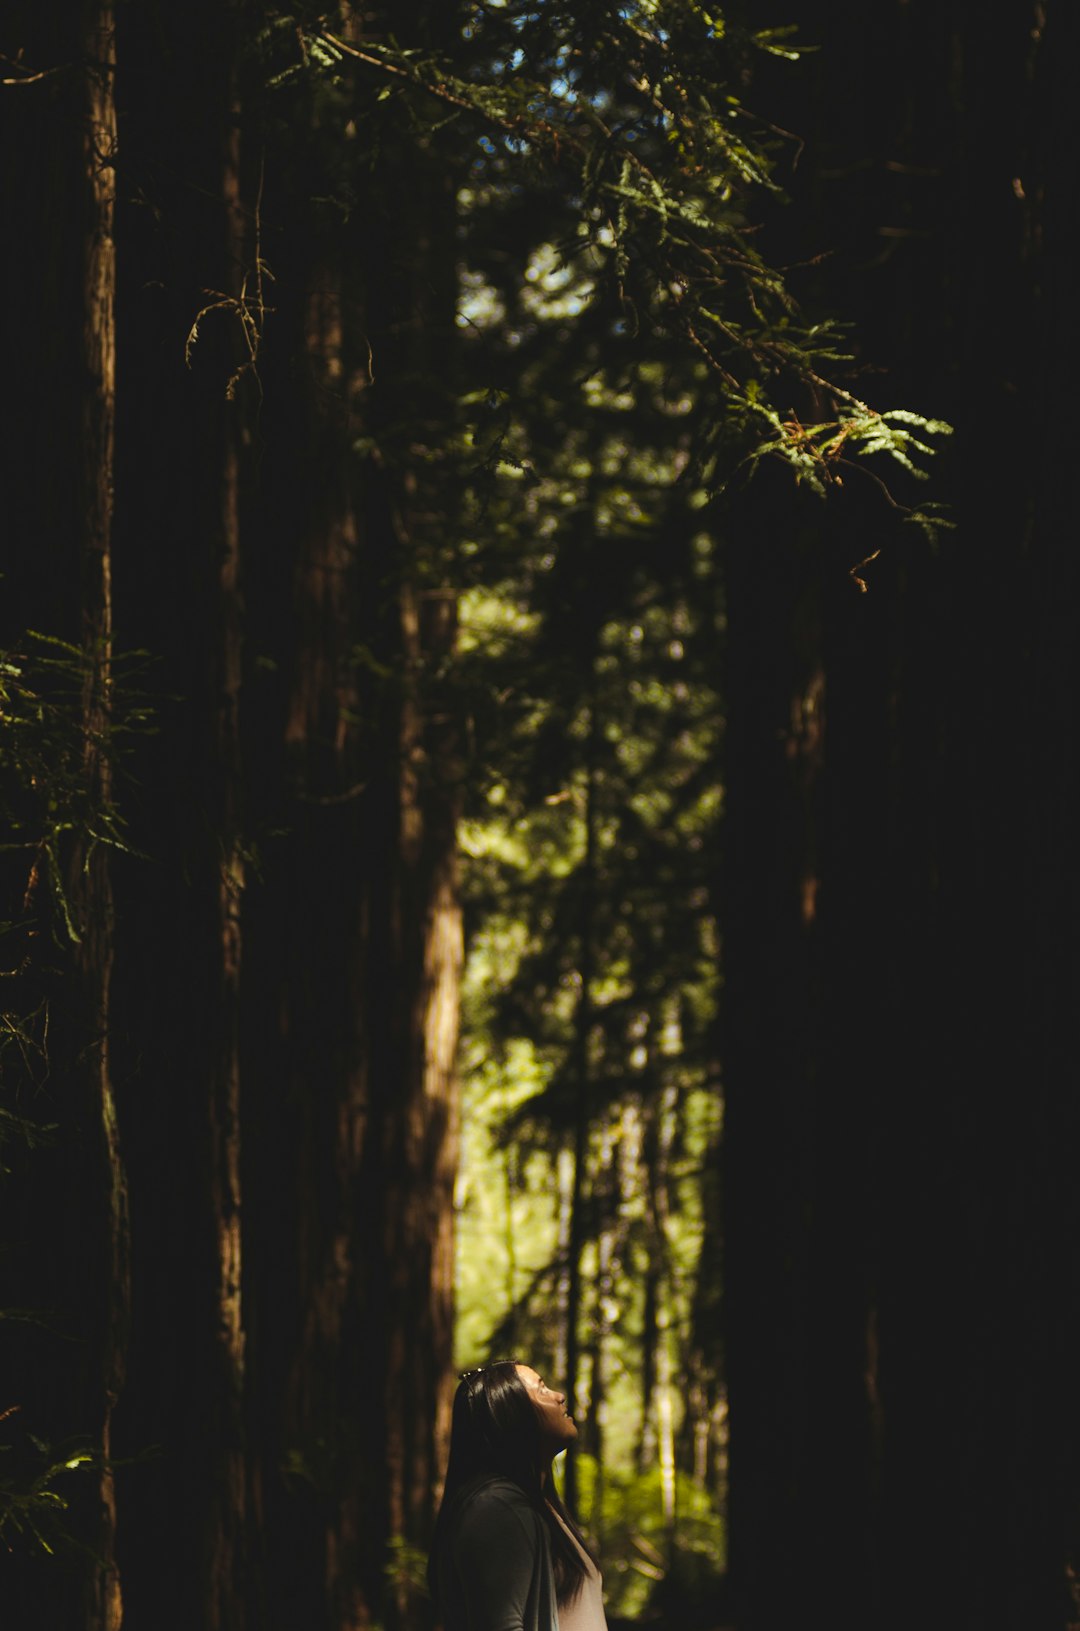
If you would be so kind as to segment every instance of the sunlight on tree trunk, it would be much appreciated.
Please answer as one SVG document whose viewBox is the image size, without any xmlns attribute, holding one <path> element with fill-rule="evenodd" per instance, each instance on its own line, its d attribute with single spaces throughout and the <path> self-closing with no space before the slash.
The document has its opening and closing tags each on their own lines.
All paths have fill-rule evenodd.
<svg viewBox="0 0 1080 1631">
<path fill-rule="evenodd" d="M 89 198 L 85 242 L 84 322 L 82 619 L 86 675 L 83 698 L 87 779 L 94 798 L 109 801 L 111 773 L 103 745 L 109 721 L 112 644 L 111 568 L 116 388 L 116 252 L 114 234 L 116 191 L 115 19 L 108 0 L 87 9 L 86 38 L 84 157 Z M 75 958 L 85 989 L 92 1041 L 83 1058 L 102 1164 L 104 1307 L 100 1358 L 103 1384 L 99 1484 L 100 1518 L 95 1544 L 96 1562 L 91 1578 L 88 1624 L 95 1631 L 118 1631 L 122 1617 L 121 1583 L 115 1555 L 116 1504 L 111 1457 L 112 1415 L 124 1378 L 129 1290 L 127 1195 L 111 1076 L 108 1042 L 113 951 L 111 883 L 104 846 L 79 846 L 72 859 L 72 899 L 86 926 Z"/>
<path fill-rule="evenodd" d="M 571 1225 L 574 1188 L 574 1151 L 570 1144 L 561 1144 L 556 1158 L 557 1234 L 556 1325 L 554 1355 L 554 1369 L 564 1389 L 568 1387 L 569 1322 L 570 1302 L 570 1256 L 572 1232 Z"/>
<path fill-rule="evenodd" d="M 586 1237 L 585 1209 L 588 1190 L 587 1166 L 592 1116 L 591 1069 L 594 951 L 598 815 L 596 761 L 600 727 L 594 651 L 590 648 L 587 655 L 589 705 L 581 816 L 584 842 L 581 892 L 577 928 L 577 1005 L 575 1010 L 573 1059 L 574 1091 L 573 1163 L 567 1268 L 566 1349 L 565 1388 L 569 1409 L 573 1414 L 579 1386 L 582 1309 L 582 1255 Z M 572 1511 L 577 1508 L 577 1472 L 573 1448 L 566 1456 L 564 1475 L 567 1504 Z"/>
<path fill-rule="evenodd" d="M 222 1391 L 220 1508 L 212 1534 L 208 1574 L 208 1631 L 226 1627 L 240 1631 L 245 1623 L 235 1584 L 246 1575 L 247 1479 L 245 1436 L 245 1318 L 242 1300 L 242 1233 L 239 1009 L 243 951 L 241 917 L 246 872 L 242 846 L 240 703 L 243 668 L 240 502 L 239 404 L 224 404 L 224 440 L 221 454 L 217 672 L 214 702 L 216 745 L 221 787 L 217 826 L 220 850 L 217 898 L 220 974 L 216 1045 L 209 1099 L 210 1191 L 217 1241 L 215 1297 Z M 231 277 L 226 292 L 238 301 L 246 258 L 246 210 L 241 196 L 240 108 L 234 91 L 224 120 L 222 190 L 226 239 L 224 261 Z M 235 367 L 244 365 L 241 351 Z"/>
</svg>

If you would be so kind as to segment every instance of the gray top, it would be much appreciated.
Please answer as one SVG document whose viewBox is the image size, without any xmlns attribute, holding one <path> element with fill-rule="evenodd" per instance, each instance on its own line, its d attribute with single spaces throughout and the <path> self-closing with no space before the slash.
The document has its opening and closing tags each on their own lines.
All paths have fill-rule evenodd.
<svg viewBox="0 0 1080 1631">
<path fill-rule="evenodd" d="M 438 1557 L 438 1590 L 446 1631 L 558 1631 L 554 1578 L 545 1523 L 517 1484 L 497 1477 L 463 1492 Z"/>
<path fill-rule="evenodd" d="M 592 1557 L 581 1547 L 576 1538 L 556 1511 L 555 1518 L 580 1556 L 586 1571 L 578 1594 L 571 1602 L 563 1604 L 558 1611 L 559 1631 L 608 1631 L 604 1606 L 601 1575 Z"/>
</svg>

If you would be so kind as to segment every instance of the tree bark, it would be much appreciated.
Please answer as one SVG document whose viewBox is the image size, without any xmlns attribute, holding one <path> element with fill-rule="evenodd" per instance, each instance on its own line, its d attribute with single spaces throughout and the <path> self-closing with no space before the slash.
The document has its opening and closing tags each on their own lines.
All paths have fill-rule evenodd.
<svg viewBox="0 0 1080 1631">
<path fill-rule="evenodd" d="M 236 9 L 207 4 L 181 14 L 152 6 L 124 11 L 119 36 L 121 110 L 129 138 L 122 170 L 121 265 L 127 270 L 120 312 L 116 583 L 118 639 L 149 653 L 144 682 L 154 709 L 154 732 L 137 744 L 127 798 L 136 855 L 117 868 L 117 1051 L 122 1060 L 120 1115 L 131 1157 L 133 1232 L 133 1316 L 130 1382 L 117 1426 L 122 1452 L 119 1541 L 131 1622 L 241 1631 L 253 1607 L 245 1412 L 247 1327 L 242 1249 L 239 1014 L 245 862 L 240 710 L 244 639 L 240 550 L 253 380 L 240 371 L 250 355 L 238 304 L 252 253 L 247 179 L 241 176 Z"/>
<path fill-rule="evenodd" d="M 3 310 L 5 353 L 23 392 L 3 442 L 13 594 L 5 597 L 3 640 L 14 644 L 29 627 L 66 643 L 82 679 L 62 701 L 74 739 L 82 742 L 78 765 L 49 767 L 79 779 L 71 832 L 60 836 L 51 889 L 44 858 L 4 868 L 5 910 L 24 943 L 6 983 L 5 1006 L 33 1008 L 42 1022 L 29 1024 L 41 1049 L 41 1079 L 17 1084 L 14 1109 L 56 1126 L 51 1144 L 22 1152 L 3 1179 L 5 1280 L 0 1302 L 40 1311 L 21 1339 L 6 1342 L 5 1375 L 25 1432 L 46 1442 L 53 1457 L 85 1453 L 90 1460 L 57 1489 L 71 1501 L 62 1526 L 77 1546 L 50 1570 L 16 1555 L 5 1579 L 6 1610 L 27 1625 L 62 1623 L 114 1631 L 122 1617 L 112 1460 L 112 1418 L 124 1377 L 128 1283 L 126 1186 L 115 1107 L 110 1046 L 113 900 L 107 848 L 100 840 L 113 799 L 111 755 L 112 559 L 116 265 L 114 229 L 116 146 L 114 18 L 108 0 L 91 0 L 59 17 L 16 6 L 6 15 L 2 47 L 13 71 L 0 112 L 3 151 L 19 168 L 8 192 L 19 211 L 19 231 L 6 262 Z"/>
<path fill-rule="evenodd" d="M 809 1235 L 813 1190 L 813 966 L 816 926 L 812 885 L 817 874 L 814 822 L 822 729 L 815 575 L 795 504 L 765 470 L 756 490 L 721 514 L 728 618 L 726 695 L 724 879 L 721 920 L 724 926 L 724 1135 L 721 1183 L 725 1295 L 723 1344 L 730 1403 L 729 1563 L 742 1627 L 779 1625 L 791 1609 L 790 1582 L 814 1574 L 813 1548 L 806 1535 L 809 1392 Z"/>
<path fill-rule="evenodd" d="M 243 1631 L 247 1610 L 245 1583 L 247 1572 L 246 1319 L 243 1284 L 240 998 L 243 955 L 242 907 L 246 878 L 242 800 L 243 768 L 240 710 L 243 668 L 243 609 L 241 553 L 241 417 L 247 398 L 234 374 L 226 388 L 227 401 L 221 415 L 217 580 L 212 627 L 215 652 L 211 749 L 219 788 L 214 822 L 219 848 L 216 888 L 215 965 L 219 991 L 214 1007 L 214 1038 L 208 1101 L 209 1208 L 216 1239 L 213 1282 L 213 1325 L 220 1382 L 217 1445 L 216 1509 L 210 1523 L 206 1627 Z M 223 204 L 225 292 L 239 302 L 248 255 L 245 210 L 241 196 L 240 109 L 234 70 L 227 92 L 223 127 L 221 193 Z M 248 341 L 241 333 L 235 337 L 235 369 L 243 368 Z"/>
<path fill-rule="evenodd" d="M 454 508 L 437 463 L 449 408 L 454 301 L 453 184 L 429 142 L 401 120 L 385 138 L 385 166 L 372 178 L 358 153 L 355 173 L 364 196 L 347 218 L 312 201 L 306 171 L 325 139 L 318 102 L 303 105 L 308 129 L 290 131 L 291 169 L 269 139 L 265 216 L 275 247 L 273 342 L 267 346 L 261 426 L 260 571 L 250 590 L 251 639 L 263 658 L 249 679 L 248 784 L 265 826 L 259 881 L 249 893 L 244 1049 L 257 1142 L 250 1144 L 254 1321 L 259 1334 L 254 1371 L 261 1508 L 265 1516 L 269 1622 L 347 1628 L 402 1622 L 420 1613 L 414 1556 L 426 1543 L 449 1427 L 452 1326 L 452 1189 L 457 1150 L 456 1035 L 462 948 L 455 851 L 460 772 L 453 676 L 457 596 L 446 572 Z M 360 128 L 372 118 L 372 86 L 361 77 L 351 95 Z M 394 21 L 425 40 L 420 12 Z"/>
<path fill-rule="evenodd" d="M 86 673 L 83 702 L 86 755 L 85 772 L 92 802 L 103 807 L 114 798 L 108 750 L 112 645 L 111 581 L 116 375 L 116 249 L 114 231 L 116 188 L 115 17 L 107 0 L 86 7 L 86 107 L 83 149 L 88 192 L 85 258 L 83 453 L 82 640 Z M 102 1310 L 99 1349 L 101 1397 L 94 1439 L 101 1444 L 94 1568 L 89 1584 L 87 1624 L 96 1631 L 120 1631 L 123 1597 L 115 1550 L 116 1508 L 112 1454 L 112 1418 L 125 1373 L 129 1286 L 127 1191 L 112 1080 L 109 1044 L 113 933 L 113 899 L 106 849 L 90 840 L 77 848 L 71 871 L 72 897 L 85 930 L 75 958 L 90 1023 L 86 1054 L 89 1123 L 95 1130 L 100 1247 L 97 1277 Z"/>
</svg>

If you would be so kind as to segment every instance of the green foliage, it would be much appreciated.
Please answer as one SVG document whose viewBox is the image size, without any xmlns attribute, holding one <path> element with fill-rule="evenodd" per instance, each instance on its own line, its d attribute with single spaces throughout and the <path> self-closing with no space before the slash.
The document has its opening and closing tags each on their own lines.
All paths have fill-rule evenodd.
<svg viewBox="0 0 1080 1631">
<path fill-rule="evenodd" d="M 47 1054 L 43 1043 L 47 1033 L 47 1005 L 43 1002 L 27 1016 L 8 1011 L 0 1013 L 0 1087 L 6 1085 L 14 1104 L 16 1099 L 12 1083 L 39 1085 L 47 1073 Z M 51 1142 L 57 1130 L 55 1122 L 43 1123 L 0 1102 L 0 1178 L 9 1171 L 5 1158 L 5 1147 L 13 1143 L 31 1151 Z"/>
<path fill-rule="evenodd" d="M 413 1544 L 404 1536 L 398 1534 L 390 1537 L 388 1544 L 388 1560 L 385 1566 L 385 1577 L 393 1590 L 406 1589 L 411 1596 L 427 1596 L 427 1552 Z"/>
<path fill-rule="evenodd" d="M 677 1471 L 674 1482 L 674 1535 L 664 1516 L 661 1470 L 654 1465 L 643 1472 L 601 1468 L 593 1456 L 578 1455 L 579 1516 L 588 1531 L 602 1538 L 605 1596 L 609 1614 L 632 1619 L 653 1617 L 663 1608 L 663 1618 L 685 1622 L 689 1604 L 700 1605 L 714 1592 L 726 1565 L 725 1527 L 709 1492 L 686 1473 Z"/>
<path fill-rule="evenodd" d="M 748 29 L 734 16 L 691 0 L 656 0 L 576 6 L 511 1 L 467 8 L 464 30 L 441 50 L 407 48 L 391 39 L 355 41 L 323 14 L 276 15 L 263 36 L 279 53 L 289 39 L 300 54 L 272 78 L 305 73 L 340 90 L 349 67 L 371 91 L 364 115 L 374 133 L 383 102 L 407 107 L 421 141 L 437 130 L 463 169 L 467 261 L 475 266 L 487 219 L 498 213 L 509 230 L 496 241 L 511 263 L 523 204 L 544 227 L 557 270 L 576 284 L 575 304 L 564 311 L 577 331 L 592 320 L 700 365 L 700 414 L 690 458 L 709 491 L 718 491 L 741 464 L 775 456 L 819 494 L 850 461 L 881 457 L 911 473 L 946 425 L 896 409 L 882 413 L 853 394 L 837 373 L 848 359 L 835 325 L 803 322 L 787 278 L 764 261 L 753 242 L 755 196 L 776 194 L 777 135 L 746 105 L 745 88 L 756 55 L 798 59 L 803 50 L 787 27 Z"/>
<path fill-rule="evenodd" d="M 665 1429 L 686 1459 L 695 1426 L 715 1403 L 699 1388 L 684 1410 L 694 1358 L 692 1314 L 704 1235 L 701 1177 L 719 1126 L 716 1048 L 718 932 L 711 883 L 722 803 L 718 760 L 723 721 L 716 666 L 723 620 L 713 541 L 700 527 L 696 488 L 670 481 L 685 416 L 668 412 L 693 386 L 642 366 L 659 407 L 638 417 L 638 440 L 625 441 L 619 397 L 599 367 L 589 375 L 594 413 L 564 426 L 561 447 L 549 437 L 549 471 L 506 514 L 508 547 L 477 558 L 503 575 L 463 597 L 460 664 L 473 703 L 474 766 L 461 833 L 472 935 L 464 996 L 464 1159 L 459 1195 L 459 1359 L 510 1351 L 552 1369 L 565 1348 L 561 1309 L 568 1265 L 564 1230 L 573 1140 L 585 1073 L 586 1140 L 583 1338 L 588 1356 L 577 1383 L 612 1496 L 649 1509 L 640 1522 L 598 1509 L 590 1523 L 601 1535 L 610 1601 L 637 1613 L 648 1585 L 636 1536 L 666 1530 L 657 1462 Z M 541 417 L 552 412 L 551 389 L 539 363 L 525 398 Z M 503 517 L 502 476 L 487 492 L 486 524 L 499 530 Z M 718 1490 L 694 1488 L 715 1522 Z M 598 363 L 621 342 L 590 337 Z M 563 526 L 548 524 L 552 508 L 569 493 Z M 508 543 L 512 531 L 520 542 L 517 572 Z"/>
<path fill-rule="evenodd" d="M 26 856 L 20 915 L 0 925 L 0 932 L 24 944 L 31 918 L 42 914 L 57 942 L 77 945 L 82 935 L 66 878 L 65 846 L 78 839 L 85 869 L 97 845 L 126 850 L 122 819 L 101 765 L 114 767 L 124 735 L 148 728 L 149 713 L 141 699 L 113 677 L 101 679 L 101 659 L 55 637 L 28 630 L 19 648 L 0 653 L 0 821 L 3 831 L 0 853 Z M 99 683 L 106 688 L 100 706 L 87 706 Z M 118 718 L 114 703 L 119 689 L 124 711 Z M 48 895 L 48 906 L 43 908 L 41 893 Z"/>
<path fill-rule="evenodd" d="M 95 1457 L 83 1445 L 51 1446 L 28 1434 L 13 1442 L 10 1435 L 0 1440 L 0 1544 L 8 1550 L 23 1550 L 51 1556 L 71 1545 L 63 1520 L 68 1508 L 70 1476 L 94 1465 Z M 0 1424 L 11 1423 L 19 1408 L 13 1405 L 0 1414 Z"/>
<path fill-rule="evenodd" d="M 10 1178 L 14 1162 L 33 1161 L 41 1147 L 55 1143 L 61 1127 L 33 1112 L 50 1079 L 50 993 L 67 972 L 85 931 L 77 901 L 77 869 L 87 869 L 98 846 L 125 850 L 124 825 L 111 786 L 126 735 L 148 728 L 148 711 L 128 680 L 136 661 L 129 657 L 118 688 L 98 653 L 87 653 L 61 639 L 30 631 L 15 649 L 0 653 L 0 854 L 5 898 L 0 933 L 4 1001 L 0 1021 L 0 1179 Z M 25 1427 L 16 1405 L 0 1416 L 0 1541 L 6 1548 L 51 1556 L 76 1545 L 65 1524 L 72 1478 L 96 1462 L 85 1442 L 51 1445 Z M 36 1308 L 0 1307 L 0 1324 L 48 1331 L 51 1340 L 68 1341 L 62 1317 Z"/>
</svg>

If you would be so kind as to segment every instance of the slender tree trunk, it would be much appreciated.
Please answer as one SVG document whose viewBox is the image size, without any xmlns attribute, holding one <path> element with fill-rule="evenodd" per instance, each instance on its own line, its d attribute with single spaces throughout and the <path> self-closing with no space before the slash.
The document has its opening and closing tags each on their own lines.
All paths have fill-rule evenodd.
<svg viewBox="0 0 1080 1631">
<path fill-rule="evenodd" d="M 83 645 L 86 674 L 83 702 L 87 779 L 93 801 L 107 804 L 113 797 L 107 747 L 112 636 L 111 580 L 116 378 L 116 250 L 114 232 L 116 185 L 115 21 L 111 4 L 102 0 L 87 7 L 84 160 L 89 195 L 85 239 L 83 462 Z M 101 1170 L 97 1182 L 101 1235 L 99 1268 L 102 1317 L 99 1345 L 101 1416 L 93 1437 L 100 1442 L 99 1514 L 94 1543 L 96 1562 L 89 1586 L 87 1625 L 95 1631 L 118 1631 L 122 1617 L 121 1583 L 115 1553 L 116 1507 L 112 1463 L 112 1416 L 124 1379 L 129 1288 L 127 1194 L 112 1080 L 109 1044 L 111 975 L 113 956 L 113 898 L 106 853 L 100 845 L 76 854 L 71 873 L 74 903 L 85 928 L 76 955 L 77 974 L 84 987 L 90 1043 L 84 1056 L 89 1094 L 88 1117 Z"/>
<path fill-rule="evenodd" d="M 688 1426 L 692 1441 L 690 1456 L 695 1481 L 715 1493 L 721 1513 L 726 1515 L 727 1492 L 726 1443 L 726 1400 L 723 1382 L 722 1315 L 723 1263 L 719 1177 L 721 1140 L 715 1139 L 706 1153 L 702 1178 L 703 1231 L 701 1249 L 692 1305 L 688 1363 L 690 1412 Z"/>
<path fill-rule="evenodd" d="M 655 1454 L 655 1424 L 653 1410 L 657 1370 L 659 1277 L 656 1264 L 650 1251 L 644 1276 L 641 1363 L 641 1424 L 637 1442 L 636 1456 L 638 1472 L 643 1472 L 652 1464 Z"/>
<path fill-rule="evenodd" d="M 573 1414 L 578 1389 L 581 1346 L 582 1253 L 586 1236 L 585 1208 L 592 1097 L 590 1089 L 593 1018 L 592 995 L 595 927 L 593 921 L 596 892 L 597 844 L 597 759 L 600 737 L 598 689 L 593 646 L 589 646 L 590 695 L 583 810 L 585 844 L 581 867 L 581 888 L 578 922 L 579 995 L 574 1017 L 573 1072 L 575 1099 L 572 1182 L 567 1268 L 566 1347 L 565 1388 L 569 1412 Z M 565 1497 L 571 1512 L 576 1508 L 576 1467 L 572 1449 L 564 1463 Z"/>
<path fill-rule="evenodd" d="M 656 1270 L 655 1307 L 655 1392 L 657 1457 L 660 1469 L 662 1509 L 670 1554 L 674 1549 L 676 1512 L 673 1337 L 671 1331 L 671 1269 L 669 1243 L 669 1169 L 675 1106 L 673 1089 L 658 1091 L 652 1113 L 651 1136 L 647 1138 L 650 1253 Z"/>
<path fill-rule="evenodd" d="M 208 1160 L 210 1213 L 215 1234 L 213 1330 L 218 1351 L 220 1417 L 215 1437 L 218 1468 L 215 1484 L 217 1511 L 211 1523 L 207 1591 L 207 1628 L 244 1631 L 247 1601 L 247 1451 L 245 1441 L 245 1323 L 242 1236 L 240 1002 L 243 943 L 241 915 L 245 883 L 243 832 L 240 703 L 243 669 L 243 610 L 241 568 L 240 415 L 247 398 L 242 388 L 238 399 L 225 403 L 221 416 L 220 493 L 215 604 L 212 739 L 219 789 L 214 821 L 219 848 L 216 896 L 216 971 L 219 990 L 214 1005 L 214 1038 L 208 1098 Z M 222 199 L 227 296 L 238 301 L 248 257 L 245 212 L 241 199 L 240 109 L 233 79 L 223 123 Z M 244 366 L 247 342 L 234 319 L 235 370 Z"/>
<path fill-rule="evenodd" d="M 601 1130 L 596 1176 L 593 1191 L 596 1205 L 597 1253 L 589 1352 L 589 1408 L 587 1445 L 596 1463 L 591 1528 L 598 1545 L 602 1542 L 604 1485 L 604 1456 L 608 1415 L 608 1379 L 610 1324 L 614 1290 L 615 1258 L 618 1235 L 618 1187 L 614 1155 L 616 1131 L 609 1114 Z"/>
<path fill-rule="evenodd" d="M 126 1188 L 115 1106 L 110 1042 L 113 902 L 108 851 L 78 824 L 84 809 L 99 832 L 113 797 L 111 764 L 112 556 L 116 268 L 114 228 L 116 137 L 114 17 L 107 0 L 89 0 L 58 15 L 13 5 L 3 19 L 6 86 L 0 115 L 5 163 L 18 168 L 6 191 L 18 225 L 5 261 L 2 319 L 11 379 L 19 381 L 3 437 L 8 562 L 2 638 L 13 641 L 28 627 L 64 641 L 77 655 L 83 681 L 64 702 L 81 754 L 62 775 L 78 777 L 75 838 L 60 836 L 50 888 L 42 856 L 23 876 L 3 876 L 18 892 L 3 908 L 23 946 L 6 973 L 4 1007 L 35 1009 L 41 1024 L 29 1026 L 40 1049 L 41 1079 L 25 1084 L 10 1107 L 55 1127 L 51 1144 L 8 1164 L 1 1180 L 5 1272 L 0 1305 L 37 1309 L 41 1322 L 20 1335 L 5 1325 L 5 1388 L 16 1419 L 57 1458 L 83 1453 L 88 1461 L 56 1490 L 70 1501 L 61 1526 L 76 1544 L 50 1567 L 16 1554 L 5 1559 L 4 1611 L 12 1624 L 85 1626 L 88 1631 L 115 1631 L 122 1617 L 112 1460 L 112 1415 L 124 1380 L 128 1283 Z"/>
<path fill-rule="evenodd" d="M 572 1147 L 563 1142 L 558 1149 L 555 1166 L 557 1204 L 556 1227 L 556 1249 L 558 1265 L 556 1288 L 556 1331 L 553 1363 L 556 1373 L 563 1381 L 564 1389 L 569 1374 L 568 1351 L 570 1277 L 569 1271 L 574 1168 Z"/>
</svg>

